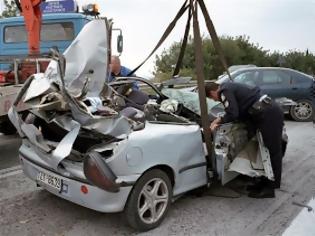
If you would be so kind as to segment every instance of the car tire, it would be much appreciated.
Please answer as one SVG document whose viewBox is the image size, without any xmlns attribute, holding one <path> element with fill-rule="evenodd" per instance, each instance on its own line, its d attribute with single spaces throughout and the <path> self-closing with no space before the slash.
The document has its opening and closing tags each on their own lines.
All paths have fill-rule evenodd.
<svg viewBox="0 0 315 236">
<path fill-rule="evenodd" d="M 292 118 L 296 121 L 301 122 L 305 122 L 313 120 L 314 110 L 312 106 L 312 102 L 308 100 L 298 100 L 300 101 L 296 101 L 297 105 L 291 107 L 290 110 L 290 114 Z"/>
<path fill-rule="evenodd" d="M 129 196 L 125 209 L 124 213 L 126 220 L 131 227 L 139 231 L 147 231 L 156 227 L 162 222 L 166 215 L 168 210 L 171 203 L 172 195 L 172 187 L 170 179 L 166 173 L 158 169 L 154 169 L 147 172 L 138 180 Z"/>
</svg>

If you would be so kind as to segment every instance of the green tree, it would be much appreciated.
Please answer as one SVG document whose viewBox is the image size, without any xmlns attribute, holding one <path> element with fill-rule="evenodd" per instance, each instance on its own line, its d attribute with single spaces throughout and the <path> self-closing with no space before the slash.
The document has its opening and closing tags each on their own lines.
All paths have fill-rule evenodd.
<svg viewBox="0 0 315 236">
<path fill-rule="evenodd" d="M 298 51 L 288 51 L 284 56 L 285 59 L 284 66 L 290 68 L 305 72 L 306 73 L 310 74 L 314 74 L 315 72 L 315 56 L 307 51 L 306 53 Z"/>
<path fill-rule="evenodd" d="M 19 12 L 15 3 L 13 0 L 4 0 L 5 9 L 4 10 L 0 16 L 0 18 L 4 18 L 17 16 L 19 13 Z"/>
<path fill-rule="evenodd" d="M 256 45 L 249 42 L 249 38 L 245 36 L 234 37 L 226 36 L 222 36 L 220 40 L 228 65 L 250 64 L 254 64 L 262 66 L 268 66 L 268 51 L 263 50 L 259 45 Z M 159 82 L 170 78 L 178 56 L 181 44 L 180 42 L 176 42 L 168 49 L 163 51 L 161 55 L 156 56 L 155 67 L 155 76 Z M 219 75 L 223 73 L 224 69 L 220 62 L 217 54 L 216 53 L 210 38 L 202 37 L 204 65 L 204 72 L 207 79 L 216 79 Z M 193 38 L 189 38 L 185 54 L 182 65 L 181 75 L 185 76 L 189 75 L 195 78 L 195 69 L 194 45 Z"/>
</svg>

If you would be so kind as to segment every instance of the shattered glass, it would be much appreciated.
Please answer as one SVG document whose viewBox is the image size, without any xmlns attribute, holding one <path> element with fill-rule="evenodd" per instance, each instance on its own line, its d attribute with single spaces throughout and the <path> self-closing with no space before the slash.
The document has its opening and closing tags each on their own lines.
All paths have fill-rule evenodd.
<svg viewBox="0 0 315 236">
<path fill-rule="evenodd" d="M 199 94 L 195 92 L 185 91 L 173 89 L 163 89 L 162 92 L 164 94 L 170 98 L 174 99 L 181 102 L 185 107 L 189 109 L 195 113 L 199 115 L 201 115 L 201 111 L 199 101 Z M 207 99 L 208 113 L 212 114 L 213 110 L 212 109 L 216 106 L 220 104 L 220 103 L 208 98 Z"/>
</svg>

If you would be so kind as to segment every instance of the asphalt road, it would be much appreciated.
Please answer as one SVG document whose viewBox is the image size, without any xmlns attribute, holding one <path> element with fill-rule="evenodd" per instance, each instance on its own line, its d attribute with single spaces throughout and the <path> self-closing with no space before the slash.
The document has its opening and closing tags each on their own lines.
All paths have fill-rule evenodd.
<svg viewBox="0 0 315 236">
<path fill-rule="evenodd" d="M 17 135 L 10 135 L 6 136 L 0 133 L 0 170 L 15 166 L 19 164 L 18 155 L 18 151 L 19 147 L 21 144 L 21 142 Z"/>
<path fill-rule="evenodd" d="M 276 191 L 276 199 L 250 199 L 244 194 L 237 198 L 216 197 L 206 194 L 200 197 L 188 194 L 178 200 L 172 205 L 168 215 L 160 227 L 140 235 L 246 235 L 281 235 L 303 208 L 292 204 L 294 201 L 300 203 L 307 203 L 315 194 L 315 129 L 311 123 L 286 122 L 287 130 L 290 139 L 286 155 L 283 164 L 283 179 L 281 189 Z M 79 206 L 57 197 L 35 186 L 35 184 L 28 180 L 19 169 L 13 168 L 10 172 L 0 171 L 0 235 L 35 235 L 53 235 L 73 235 L 77 236 L 84 235 L 136 235 L 137 233 L 125 225 L 122 214 L 103 214 Z M 1 148 L 1 157 L 17 151 L 14 145 L 13 152 L 8 150 L 3 152 L 2 147 L 8 148 L 4 144 Z M 242 178 L 234 183 L 241 184 Z M 240 186 L 237 190 L 243 190 Z"/>
</svg>

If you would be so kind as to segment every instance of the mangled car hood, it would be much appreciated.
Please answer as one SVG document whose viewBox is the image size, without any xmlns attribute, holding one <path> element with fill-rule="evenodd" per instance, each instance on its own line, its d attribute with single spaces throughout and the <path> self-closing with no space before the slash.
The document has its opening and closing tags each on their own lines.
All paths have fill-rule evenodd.
<svg viewBox="0 0 315 236">
<path fill-rule="evenodd" d="M 87 97 L 98 97 L 103 88 L 107 72 L 109 45 L 107 26 L 106 21 L 102 20 L 93 20 L 83 28 L 81 32 L 64 53 L 66 60 L 65 82 L 69 91 L 77 91 L 83 88 L 85 82 L 88 75 L 90 80 L 89 83 Z"/>
<path fill-rule="evenodd" d="M 97 97 L 102 90 L 108 70 L 108 50 L 109 52 L 107 25 L 105 20 L 94 20 L 85 25 L 79 34 L 63 54 L 66 60 L 66 67 L 64 79 L 64 82 L 68 91 L 73 95 L 79 94 L 88 80 L 87 97 Z M 43 77 L 46 81 L 39 84 L 36 89 L 31 87 L 35 85 L 34 81 L 31 86 L 26 95 L 25 102 L 40 95 L 40 93 L 46 92 L 49 86 L 49 83 L 54 82 L 60 85 L 61 81 L 58 65 L 55 61 L 51 61 Z"/>
</svg>

